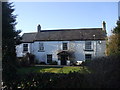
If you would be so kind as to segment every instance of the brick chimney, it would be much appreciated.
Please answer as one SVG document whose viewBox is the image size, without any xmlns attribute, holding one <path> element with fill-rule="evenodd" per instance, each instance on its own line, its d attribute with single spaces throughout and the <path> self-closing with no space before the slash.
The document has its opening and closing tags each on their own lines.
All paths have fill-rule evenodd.
<svg viewBox="0 0 120 90">
<path fill-rule="evenodd" d="M 102 30 L 106 31 L 106 25 L 105 21 L 103 21 L 102 26 Z"/>
<path fill-rule="evenodd" d="M 40 32 L 41 30 L 41 28 L 40 23 L 37 27 L 37 31 Z"/>
</svg>

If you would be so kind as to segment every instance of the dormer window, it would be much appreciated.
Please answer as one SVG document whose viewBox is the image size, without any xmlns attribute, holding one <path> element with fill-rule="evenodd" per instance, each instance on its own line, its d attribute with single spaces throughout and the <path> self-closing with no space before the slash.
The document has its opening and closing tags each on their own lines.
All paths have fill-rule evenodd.
<svg viewBox="0 0 120 90">
<path fill-rule="evenodd" d="M 67 43 L 63 43 L 63 50 L 67 50 L 68 48 L 68 47 Z"/>
</svg>

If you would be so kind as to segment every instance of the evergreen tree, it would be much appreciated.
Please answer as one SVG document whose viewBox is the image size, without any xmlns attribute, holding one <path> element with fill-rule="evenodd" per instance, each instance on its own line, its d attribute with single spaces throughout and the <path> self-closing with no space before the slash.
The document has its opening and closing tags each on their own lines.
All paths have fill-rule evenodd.
<svg viewBox="0 0 120 90">
<path fill-rule="evenodd" d="M 120 17 L 119 19 L 116 24 L 117 24 L 117 27 L 114 28 L 113 33 L 116 34 L 120 34 Z"/>
<path fill-rule="evenodd" d="M 119 19 L 116 24 L 118 25 L 114 28 L 112 32 L 113 34 L 109 37 L 107 45 L 107 55 L 116 54 L 120 54 L 120 19 Z"/>
<path fill-rule="evenodd" d="M 16 20 L 16 15 L 14 15 L 12 14 L 14 10 L 13 7 L 12 3 L 4 2 L 2 2 L 2 67 L 3 69 L 2 74 L 3 74 L 2 76 L 3 82 L 8 82 L 10 81 L 15 77 L 16 73 L 16 67 L 17 63 L 16 60 L 15 45 L 19 41 L 18 39 L 19 35 L 17 35 L 21 32 L 20 30 L 16 31 L 15 28 L 16 23 L 17 25 Z"/>
</svg>

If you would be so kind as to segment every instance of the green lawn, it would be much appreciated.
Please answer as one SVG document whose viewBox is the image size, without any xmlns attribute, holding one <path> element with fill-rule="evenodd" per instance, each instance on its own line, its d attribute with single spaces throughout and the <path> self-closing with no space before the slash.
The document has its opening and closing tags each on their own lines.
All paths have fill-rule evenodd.
<svg viewBox="0 0 120 90">
<path fill-rule="evenodd" d="M 47 73 L 45 72 L 50 73 L 63 73 L 68 74 L 70 72 L 75 72 L 86 73 L 90 73 L 90 72 L 87 68 L 86 66 L 83 70 L 83 67 L 78 66 L 80 67 L 65 66 L 67 67 L 57 67 L 43 66 L 31 66 L 33 67 L 29 67 L 19 68 L 18 70 L 18 74 L 25 74 L 34 72 L 39 73 Z"/>
</svg>

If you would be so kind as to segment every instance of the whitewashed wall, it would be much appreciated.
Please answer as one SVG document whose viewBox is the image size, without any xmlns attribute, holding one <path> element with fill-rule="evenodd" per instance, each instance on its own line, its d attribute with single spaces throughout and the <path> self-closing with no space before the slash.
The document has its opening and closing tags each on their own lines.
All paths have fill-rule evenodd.
<svg viewBox="0 0 120 90">
<path fill-rule="evenodd" d="M 100 41 L 97 41 L 97 47 L 96 56 L 99 57 L 105 56 L 106 43 L 107 42 L 102 40 L 100 44 Z"/>
<path fill-rule="evenodd" d="M 75 41 L 75 59 L 76 61 L 80 61 L 84 60 L 84 53 L 85 41 Z"/>
<path fill-rule="evenodd" d="M 104 56 L 105 54 L 105 50 L 106 46 L 105 48 L 106 44 L 104 40 L 103 41 L 102 40 L 100 44 L 99 41 L 92 41 L 92 47 L 93 51 L 87 51 L 83 50 L 85 49 L 85 41 L 36 41 L 33 43 L 27 43 L 28 45 L 28 52 L 34 54 L 37 60 L 41 61 L 39 62 L 43 61 L 47 63 L 47 54 L 52 54 L 52 60 L 54 61 L 58 61 L 58 55 L 57 57 L 58 52 L 62 51 L 62 44 L 63 42 L 67 42 L 68 44 L 68 49 L 69 51 L 73 51 L 75 55 L 75 61 L 81 61 L 85 60 L 85 54 L 92 54 L 92 56 L 93 58 L 97 56 L 97 57 Z M 21 57 L 26 53 L 23 53 L 23 44 L 19 44 L 21 45 L 17 45 L 16 48 L 17 57 Z M 44 50 L 43 52 L 39 52 L 39 42 L 43 42 L 44 44 Z"/>
<path fill-rule="evenodd" d="M 47 64 L 47 54 L 52 54 L 52 60 L 54 61 L 58 61 L 58 55 L 57 57 L 58 52 L 62 51 L 62 42 L 60 41 L 41 41 L 41 43 L 44 43 L 44 51 L 39 52 L 39 45 L 40 41 L 38 42 L 39 41 L 35 42 L 34 43 L 34 54 L 36 55 L 36 59 L 38 59 L 41 63 L 41 61 L 45 61 Z M 66 42 L 68 42 L 67 40 Z"/>
<path fill-rule="evenodd" d="M 23 44 L 28 44 L 28 52 L 30 53 L 32 53 L 32 44 L 34 43 L 23 43 L 21 44 L 16 46 L 16 51 L 17 57 L 23 57 L 23 54 L 24 56 L 27 52 L 23 52 Z"/>
</svg>

